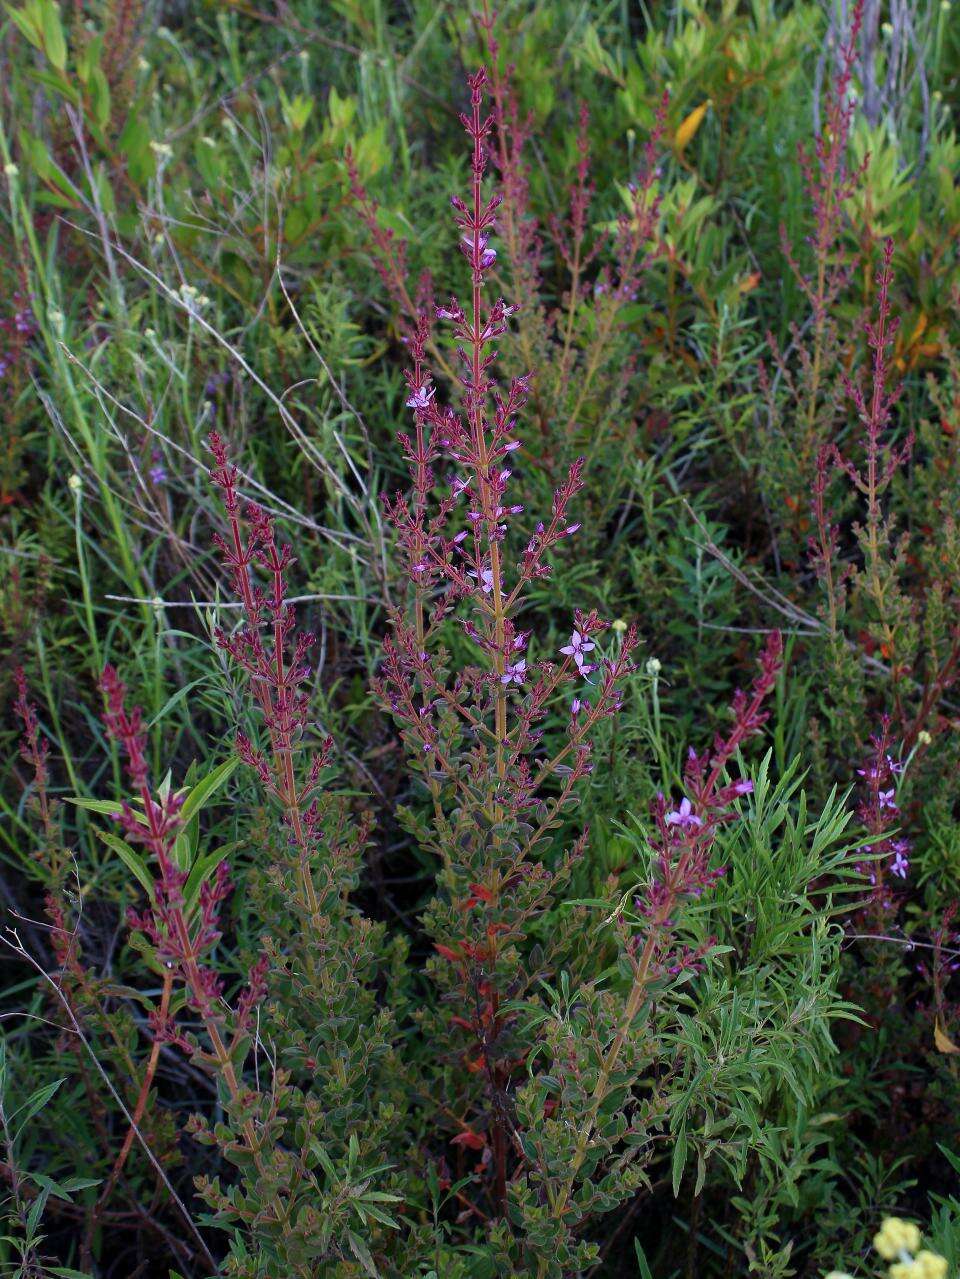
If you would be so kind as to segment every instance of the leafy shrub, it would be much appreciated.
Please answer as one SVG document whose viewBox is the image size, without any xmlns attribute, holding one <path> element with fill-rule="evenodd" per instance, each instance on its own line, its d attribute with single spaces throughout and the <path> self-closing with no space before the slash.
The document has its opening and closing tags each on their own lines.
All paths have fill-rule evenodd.
<svg viewBox="0 0 960 1279">
<path fill-rule="evenodd" d="M 957 459 L 956 34 L 948 8 L 699 5 L 636 15 L 596 3 L 452 7 L 294 3 L 278 16 L 221 5 L 181 17 L 122 2 L 61 13 L 53 0 L 6 8 L 1 144 L 5 189 L 0 605 L 11 693 L 1 831 L 9 965 L 0 1074 L 6 1223 L 0 1258 L 12 1275 L 317 1276 L 815 1275 L 837 1266 L 869 1274 L 877 1218 L 899 1211 L 931 1222 L 929 1249 L 899 1216 L 876 1236 L 892 1276 L 953 1273 L 958 1252 L 956 910 Z"/>
</svg>

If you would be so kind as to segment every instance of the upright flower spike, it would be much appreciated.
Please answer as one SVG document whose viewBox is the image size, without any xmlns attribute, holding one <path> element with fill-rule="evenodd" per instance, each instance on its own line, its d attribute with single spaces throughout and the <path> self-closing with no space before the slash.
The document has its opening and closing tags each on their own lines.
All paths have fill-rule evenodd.
<svg viewBox="0 0 960 1279">
<path fill-rule="evenodd" d="M 608 627 L 595 612 L 575 611 L 571 641 L 556 660 L 537 660 L 536 632 L 518 619 L 531 585 L 549 577 L 551 551 L 580 528 L 568 511 L 582 485 L 582 460 L 575 461 L 554 491 L 550 512 L 518 536 L 526 505 L 513 497 L 521 420 L 530 392 L 532 373 L 497 383 L 495 343 L 508 337 L 515 305 L 485 297 L 496 258 L 501 194 L 483 191 L 493 117 L 483 114 L 485 71 L 469 76 L 470 109 L 461 118 L 471 149 L 469 193 L 451 198 L 459 252 L 469 269 L 470 301 L 452 298 L 435 312 L 455 338 L 458 404 L 444 404 L 428 361 L 428 320 L 420 315 L 411 339 L 406 401 L 413 427 L 398 436 L 412 486 L 385 503 L 409 580 L 408 605 L 394 610 L 375 690 L 395 719 L 432 802 L 434 821 L 425 837 L 444 869 L 441 892 L 426 912 L 435 947 L 434 974 L 447 1002 L 470 1014 L 441 1019 L 437 1032 L 461 1070 L 463 1124 L 450 1139 L 458 1147 L 482 1150 L 484 1212 L 505 1213 L 511 1177 L 519 1167 L 512 1101 L 515 1075 L 534 1045 L 518 1037 L 517 1016 L 505 1008 L 535 979 L 520 960 L 533 944 L 534 928 L 582 845 L 582 835 L 568 852 L 556 848 L 557 831 L 591 765 L 591 739 L 601 719 L 616 713 L 637 640 L 635 627 L 624 627 L 610 656 L 601 655 L 600 638 Z M 454 620 L 473 649 L 474 660 L 456 670 L 441 642 L 442 627 Z M 559 737 L 545 737 L 560 708 Z M 588 675 L 592 683 L 589 700 L 577 692 Z"/>
<path fill-rule="evenodd" d="M 862 768 L 855 770 L 862 780 L 857 815 L 870 840 L 863 850 L 871 859 L 863 863 L 860 869 L 871 885 L 871 901 L 875 909 L 887 912 L 893 910 L 895 903 L 890 876 L 905 881 L 910 869 L 910 843 L 905 837 L 894 834 L 901 821 L 901 815 L 896 800 L 896 779 L 903 770 L 892 754 L 891 720 L 884 716 L 879 733 L 870 738 L 870 752 Z"/>
</svg>

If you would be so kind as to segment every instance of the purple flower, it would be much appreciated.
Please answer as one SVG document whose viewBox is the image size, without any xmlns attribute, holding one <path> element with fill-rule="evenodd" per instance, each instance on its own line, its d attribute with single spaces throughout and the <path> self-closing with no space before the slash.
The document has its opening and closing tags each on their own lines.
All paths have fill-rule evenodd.
<svg viewBox="0 0 960 1279">
<path fill-rule="evenodd" d="M 584 666 L 584 654 L 593 650 L 596 646 L 586 635 L 575 629 L 568 645 L 561 647 L 560 652 L 573 657 L 578 668 L 582 671 Z"/>
<path fill-rule="evenodd" d="M 894 788 L 886 791 L 878 791 L 878 799 L 880 808 L 889 808 L 894 809 L 896 806 L 894 797 L 895 793 Z"/>
<path fill-rule="evenodd" d="M 909 860 L 902 848 L 898 848 L 890 865 L 891 873 L 902 879 L 906 879 L 909 869 Z"/>
<path fill-rule="evenodd" d="M 476 252 L 476 262 L 480 269 L 486 269 L 493 265 L 497 257 L 496 251 L 488 245 L 487 237 L 483 235 L 477 235 L 475 244 L 473 235 L 464 235 L 461 240 L 462 252 L 473 261 Z"/>
<path fill-rule="evenodd" d="M 149 477 L 152 484 L 156 486 L 161 486 L 166 483 L 168 477 L 164 466 L 160 464 L 156 464 L 149 469 Z"/>
<path fill-rule="evenodd" d="M 677 825 L 684 830 L 700 827 L 703 821 L 693 811 L 691 801 L 685 796 L 679 805 L 679 809 L 667 813 L 664 820 L 667 826 Z"/>
<path fill-rule="evenodd" d="M 406 401 L 406 406 L 415 410 L 422 412 L 428 411 L 435 392 L 434 388 L 425 385 L 415 389 Z"/>
<path fill-rule="evenodd" d="M 514 662 L 506 664 L 504 673 L 500 678 L 502 685 L 508 685 L 513 682 L 521 685 L 526 673 L 526 662 L 525 658 L 520 658 Z"/>
<path fill-rule="evenodd" d="M 491 568 L 482 568 L 479 574 L 471 571 L 468 575 L 478 581 L 484 594 L 490 594 L 493 589 L 493 573 Z"/>
</svg>

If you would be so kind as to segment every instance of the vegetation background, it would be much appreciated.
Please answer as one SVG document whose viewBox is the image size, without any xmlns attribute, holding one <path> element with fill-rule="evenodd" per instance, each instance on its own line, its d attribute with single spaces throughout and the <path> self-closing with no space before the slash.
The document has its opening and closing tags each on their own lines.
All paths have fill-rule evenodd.
<svg viewBox="0 0 960 1279">
<path fill-rule="evenodd" d="M 948 0 L 682 0 L 502 0 L 292 0 L 288 3 L 14 0 L 0 14 L 0 698 L 0 770 L 2 1273 L 15 1276 L 678 1275 L 874 1273 L 869 1242 L 884 1212 L 917 1218 L 954 1275 L 960 1263 L 960 806 L 960 348 L 960 24 Z M 479 460 L 438 409 L 463 394 L 456 294 L 467 308 L 472 280 L 520 310 L 494 314 L 505 408 L 488 407 Z M 292 619 L 243 594 L 249 571 L 283 588 L 317 641 L 282 664 Z M 474 143 L 503 202 L 480 229 L 470 199 Z M 463 492 L 486 532 L 457 569 L 455 500 Z M 491 127 L 477 142 L 467 76 L 483 65 Z M 239 477 L 209 449 L 209 432 L 223 436 Z"/>
</svg>

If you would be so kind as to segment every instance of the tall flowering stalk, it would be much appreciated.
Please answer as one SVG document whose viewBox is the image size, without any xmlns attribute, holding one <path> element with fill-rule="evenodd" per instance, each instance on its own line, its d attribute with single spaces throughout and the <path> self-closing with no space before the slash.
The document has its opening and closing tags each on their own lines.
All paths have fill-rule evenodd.
<svg viewBox="0 0 960 1279">
<path fill-rule="evenodd" d="M 525 509 L 507 495 L 518 449 L 517 422 L 529 395 L 530 374 L 513 378 L 502 391 L 493 378 L 494 343 L 506 334 L 515 307 L 483 295 L 498 255 L 494 243 L 501 196 L 483 194 L 492 117 L 483 115 L 484 70 L 469 77 L 470 111 L 461 118 L 472 145 L 470 197 L 452 199 L 461 250 L 470 271 L 471 295 L 466 308 L 455 298 L 436 310 L 456 338 L 461 393 L 459 410 L 439 404 L 425 357 L 429 322 L 421 316 L 411 346 L 407 404 L 413 414 L 414 434 L 399 436 L 413 486 L 386 504 L 412 586 L 409 608 L 394 611 L 375 690 L 393 714 L 433 803 L 432 821 L 411 813 L 410 828 L 441 862 L 441 891 L 426 913 L 437 956 L 432 965 L 444 1003 L 457 1009 L 435 1027 L 459 1067 L 444 1106 L 456 1146 L 485 1152 L 486 1199 L 475 1210 L 500 1215 L 506 1208 L 511 1170 L 523 1153 L 512 1100 L 513 1079 L 532 1047 L 519 1036 L 510 1002 L 535 983 L 564 937 L 545 943 L 540 959 L 529 962 L 532 934 L 578 849 L 558 857 L 551 849 L 580 782 L 591 772 L 591 734 L 600 720 L 616 712 L 637 639 L 632 626 L 609 656 L 601 655 L 600 640 L 607 626 L 594 612 L 575 612 L 569 639 L 552 658 L 538 655 L 536 640 L 520 618 L 529 586 L 550 576 L 549 552 L 579 528 L 567 511 L 582 484 L 580 463 L 575 461 L 554 494 L 550 514 L 534 525 L 515 554 L 510 533 Z M 474 651 L 475 662 L 456 670 L 446 648 L 456 626 Z"/>
<path fill-rule="evenodd" d="M 500 68 L 500 46 L 496 34 L 498 16 L 486 2 L 475 20 L 490 68 L 493 121 L 491 155 L 500 175 L 503 197 L 502 218 L 507 264 L 515 293 L 527 300 L 518 323 L 518 344 L 524 359 L 530 362 L 538 351 L 550 353 L 550 362 L 540 372 L 545 386 L 538 389 L 534 406 L 548 450 L 559 450 L 582 433 L 585 413 L 593 418 L 597 401 L 605 413 L 617 408 L 635 368 L 635 358 L 623 359 L 616 340 L 624 309 L 636 300 L 644 274 L 663 251 L 658 235 L 661 206 L 659 150 L 666 125 L 667 96 L 660 101 L 652 132 L 644 144 L 637 174 L 626 184 L 628 208 L 617 217 L 612 234 L 591 227 L 589 218 L 594 190 L 591 174 L 588 106 L 579 105 L 574 173 L 563 214 L 551 213 L 542 228 L 530 207 L 529 164 L 525 152 L 533 132 L 532 120 L 522 117 L 513 83 L 514 67 Z M 566 274 L 566 289 L 560 308 L 543 298 L 541 277 L 546 231 Z"/>
<path fill-rule="evenodd" d="M 610 1117 L 602 1124 L 600 1116 L 613 1091 L 638 1084 L 645 1061 L 635 1047 L 644 1037 L 637 1018 L 653 997 L 651 991 L 698 969 L 713 943 L 710 939 L 692 948 L 677 940 L 684 904 L 703 895 L 725 874 L 725 867 L 712 864 L 718 828 L 737 818 L 736 801 L 754 790 L 749 778 L 724 779 L 739 748 L 761 730 L 769 715 L 765 707 L 783 664 L 780 633 L 773 632 L 760 656 L 760 669 L 749 691 L 737 690 L 730 709 L 733 723 L 729 731 L 716 737 L 712 750 L 699 755 L 690 748 L 684 774 L 686 793 L 675 807 L 661 794 L 652 805 L 651 872 L 647 884 L 635 900 L 633 911 L 618 910 L 613 917 L 630 977 L 627 995 L 618 1011 L 610 1003 L 595 1015 L 593 1060 L 588 1063 L 575 1058 L 556 1062 L 549 1072 L 559 1078 L 559 1093 L 570 1110 L 569 1119 L 554 1131 L 537 1134 L 539 1165 L 532 1179 L 542 1186 L 553 1219 L 563 1234 L 577 1226 L 591 1206 L 610 1207 L 609 1192 L 598 1192 L 605 1158 L 615 1150 L 624 1133 Z M 651 1127 L 664 1120 L 666 1114 L 652 1105 L 643 1116 Z M 594 1175 L 594 1186 L 585 1185 L 574 1203 L 575 1191 L 587 1171 Z M 537 1275 L 552 1274 L 549 1255 L 539 1260 Z M 644 1123 L 635 1120 L 635 1131 L 642 1132 Z"/>
<path fill-rule="evenodd" d="M 331 737 L 314 733 L 309 696 L 311 632 L 298 630 L 295 610 L 288 597 L 288 576 L 295 561 L 290 545 L 279 543 L 272 518 L 257 503 L 243 501 L 225 442 L 214 432 L 208 439 L 217 464 L 211 477 L 222 496 L 227 520 L 226 535 L 213 535 L 243 617 L 232 633 L 218 627 L 215 640 L 245 676 L 255 717 L 249 733 L 237 730 L 235 747 L 281 815 L 277 833 L 267 826 L 267 851 L 251 878 L 252 909 L 263 930 L 254 977 L 265 1000 L 259 1016 L 279 1061 L 268 1084 L 250 1092 L 247 1106 L 234 1117 L 245 1135 L 249 1115 L 258 1115 L 262 1157 L 257 1151 L 243 1197 L 208 1180 L 200 1187 L 223 1221 L 241 1221 L 256 1239 L 265 1274 L 285 1279 L 292 1265 L 296 1274 L 313 1274 L 317 1264 L 359 1263 L 371 1273 L 372 1221 L 397 1228 L 382 1206 L 398 1198 L 373 1184 L 389 1167 L 381 1158 L 402 1115 L 401 1071 L 393 1053 L 393 1020 L 400 1003 L 391 964 L 403 951 L 351 905 L 370 831 L 369 815 L 352 813 L 348 799 L 328 785 L 326 777 L 334 749 Z M 224 1145 L 217 1132 L 197 1124 L 200 1138 Z M 237 1024 L 245 1026 L 251 1005 L 247 998 L 238 1009 Z"/>
<path fill-rule="evenodd" d="M 51 806 L 49 795 L 49 770 L 48 766 L 49 744 L 41 733 L 36 708 L 30 699 L 26 677 L 22 668 L 18 666 L 13 671 L 16 693 L 14 711 L 21 723 L 23 730 L 20 746 L 21 757 L 30 768 L 32 773 L 34 793 L 45 838 L 50 841 L 53 829 Z"/>
<path fill-rule="evenodd" d="M 860 427 L 857 439 L 860 455 L 857 459 L 836 448 L 833 457 L 865 504 L 864 518 L 853 526 L 863 559 L 863 567 L 857 579 L 857 590 L 868 604 L 870 630 L 877 648 L 890 665 L 896 713 L 902 715 L 902 680 L 910 673 L 904 662 L 903 647 L 911 648 L 913 606 L 898 581 L 906 548 L 905 539 L 893 540 L 894 520 L 884 509 L 884 498 L 897 472 L 909 462 L 915 437 L 911 429 L 901 443 L 895 442 L 892 411 L 900 396 L 900 385 L 890 383 L 891 364 L 890 355 L 898 328 L 898 319 L 891 316 L 890 294 L 894 245 L 889 238 L 884 244 L 882 262 L 876 274 L 877 294 L 875 319 L 863 321 L 870 357 L 869 371 L 859 383 L 843 375 L 843 386 L 855 409 Z"/>
<path fill-rule="evenodd" d="M 196 1187 L 224 1225 L 243 1227 L 258 1248 L 259 1274 L 307 1279 L 317 1264 L 369 1258 L 369 1245 L 354 1230 L 372 1217 L 395 1228 L 381 1205 L 397 1198 L 370 1185 L 385 1169 L 380 1156 L 396 1109 L 381 1104 L 392 1088 L 377 1084 L 377 1068 L 397 1075 L 387 1031 L 392 1011 L 378 1009 L 370 981 L 390 949 L 379 930 L 368 925 L 348 903 L 370 827 L 320 784 L 333 746 L 327 738 L 311 749 L 306 658 L 313 636 L 297 631 L 295 612 L 286 595 L 292 552 L 277 542 L 272 521 L 257 504 L 243 505 L 224 442 L 215 434 L 210 441 L 217 465 L 212 478 L 225 498 L 227 536 L 214 535 L 244 613 L 236 631 L 216 631 L 219 646 L 245 671 L 268 745 L 263 750 L 240 729 L 236 749 L 282 814 L 278 839 L 267 823 L 260 837 L 270 854 L 248 883 L 264 933 L 244 989 L 230 1002 L 217 958 L 221 909 L 231 887 L 223 849 L 185 864 L 184 817 L 189 792 L 151 786 L 142 713 L 126 706 L 124 686 L 111 666 L 103 672 L 106 729 L 123 750 L 136 803 L 123 803 L 117 819 L 127 841 L 145 847 L 153 880 L 146 907 L 128 912 L 130 927 L 163 971 L 161 995 L 149 1013 L 152 1044 L 129 1129 L 97 1205 L 100 1211 L 121 1174 L 147 1103 L 163 1044 L 182 1046 L 216 1081 L 224 1113 L 215 1125 L 195 1114 L 187 1126 L 201 1143 L 215 1146 L 240 1171 L 235 1185 L 200 1176 Z M 255 1023 L 283 1064 L 251 1071 Z M 240 1258 L 246 1254 L 242 1233 L 233 1232 Z"/>
<path fill-rule="evenodd" d="M 221 936 L 219 913 L 231 887 L 226 862 L 221 860 L 213 876 L 200 883 L 194 910 L 184 894 L 190 873 L 179 864 L 174 848 L 184 797 L 183 792 L 155 793 L 150 783 L 142 711 L 136 706 L 128 710 L 125 701 L 126 689 L 113 667 L 106 666 L 101 681 L 105 702 L 104 724 L 109 735 L 122 747 L 126 760 L 127 774 L 139 805 L 136 809 L 124 800 L 117 820 L 128 841 L 145 847 L 155 869 L 151 902 L 141 911 L 131 909 L 127 915 L 131 929 L 141 934 L 150 944 L 165 973 L 160 1004 L 150 1012 L 150 1023 L 157 1043 L 172 1042 L 198 1054 L 224 1079 L 234 1100 L 239 1101 L 243 1092 L 234 1061 L 236 1046 L 244 1032 L 254 1003 L 263 993 L 261 968 L 254 971 L 248 991 L 241 997 L 234 1027 L 229 1030 L 222 995 L 222 977 L 208 959 Z M 199 1018 L 209 1042 L 209 1050 L 199 1049 L 196 1040 L 182 1031 L 169 1011 L 173 983 L 182 985 L 188 1004 Z M 258 1147 L 253 1123 L 244 1125 L 244 1134 L 252 1151 Z"/>
<path fill-rule="evenodd" d="M 531 207 L 529 146 L 534 122 L 520 110 L 512 66 L 503 67 L 497 29 L 501 17 L 486 3 L 473 16 L 478 42 L 489 67 L 490 121 L 484 142 L 485 156 L 498 175 L 501 200 L 496 211 L 498 246 L 485 277 L 524 301 L 513 322 L 513 350 L 503 353 L 508 371 L 538 369 L 525 409 L 538 428 L 538 438 L 526 440 L 525 449 L 553 486 L 580 451 L 591 460 L 592 495 L 585 495 L 599 511 L 584 529 L 588 538 L 597 537 L 621 487 L 605 481 L 605 472 L 620 473 L 625 433 L 635 429 L 636 410 L 626 399 L 640 367 L 635 315 L 630 315 L 649 267 L 666 253 L 661 230 L 660 149 L 666 126 L 666 96 L 659 105 L 653 130 L 642 149 L 636 173 L 625 184 L 626 207 L 609 229 L 600 227 L 593 215 L 588 108 L 582 103 L 578 111 L 575 170 L 564 207 L 540 219 Z M 412 342 L 421 314 L 432 314 L 432 282 L 426 272 L 416 284 L 409 277 L 406 244 L 378 221 L 378 205 L 361 182 L 350 155 L 346 160 L 350 192 L 366 232 L 373 263 L 392 300 L 404 340 Z M 454 386 L 459 375 L 428 328 L 422 340 L 433 373 Z M 544 285 L 547 273 L 562 280 L 559 301 L 554 284 Z M 638 399 L 644 399 L 644 388 L 636 386 Z"/>
<path fill-rule="evenodd" d="M 872 858 L 860 868 L 871 884 L 870 902 L 881 914 L 890 912 L 895 905 L 891 889 L 896 880 L 906 881 L 910 866 L 910 842 L 896 831 L 902 819 L 897 802 L 897 779 L 903 770 L 902 764 L 893 758 L 890 719 L 884 717 L 879 734 L 871 736 L 869 755 L 857 773 L 862 780 L 857 811 L 858 820 L 871 841 L 862 850 Z"/>
<path fill-rule="evenodd" d="M 851 89 L 857 58 L 857 43 L 863 20 L 864 0 L 857 0 L 851 15 L 849 30 L 838 52 L 835 75 L 828 87 L 824 108 L 812 149 L 800 142 L 797 149 L 813 226 L 806 240 L 812 259 L 812 270 L 800 261 L 784 225 L 780 229 L 781 248 L 792 275 L 809 308 L 809 325 L 791 325 L 791 349 L 795 352 L 796 368 L 770 332 L 767 340 L 790 406 L 789 415 L 778 401 L 765 367 L 760 367 L 761 382 L 780 444 L 773 464 L 782 482 L 787 476 L 787 506 L 800 516 L 800 492 L 813 482 L 819 454 L 833 445 L 838 385 L 846 344 L 832 312 L 852 279 L 853 262 L 842 242 L 848 219 L 844 206 L 856 192 L 867 163 L 851 169 L 848 158 L 850 134 L 856 103 Z"/>
<path fill-rule="evenodd" d="M 298 776 L 297 759 L 309 718 L 309 702 L 303 686 L 311 670 L 305 660 L 315 638 L 310 632 L 297 632 L 295 611 L 287 602 L 286 576 L 294 561 L 290 545 L 278 546 L 271 517 L 257 503 L 248 503 L 243 518 L 237 486 L 238 470 L 230 463 L 225 441 L 214 431 L 208 439 L 217 464 L 211 478 L 222 494 L 229 530 L 227 538 L 216 532 L 213 536 L 244 612 L 244 624 L 232 635 L 218 627 L 215 639 L 246 674 L 270 741 L 269 755 L 255 748 L 247 736 L 238 730 L 236 741 L 238 754 L 255 771 L 267 791 L 280 806 L 297 857 L 302 904 L 314 925 L 317 921 L 319 908 L 311 865 L 320 830 L 316 791 L 333 746 L 327 737 L 313 755 L 305 777 Z M 265 572 L 269 585 L 266 591 L 252 577 L 254 566 Z"/>
</svg>

